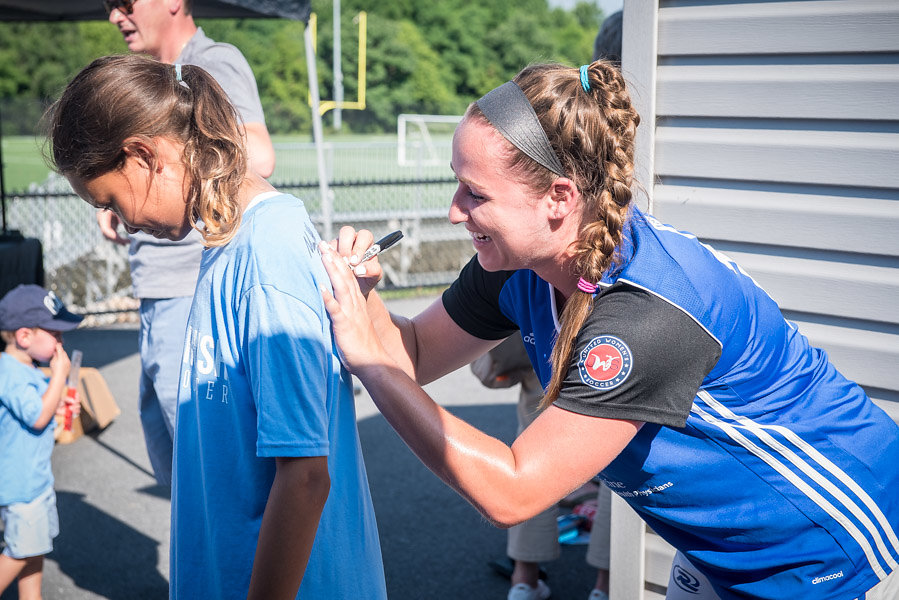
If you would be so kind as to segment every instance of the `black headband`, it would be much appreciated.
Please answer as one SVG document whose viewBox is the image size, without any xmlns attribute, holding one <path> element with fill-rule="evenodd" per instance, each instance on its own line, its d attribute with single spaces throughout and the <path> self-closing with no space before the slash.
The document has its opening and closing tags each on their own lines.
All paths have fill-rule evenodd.
<svg viewBox="0 0 899 600">
<path fill-rule="evenodd" d="M 531 158 L 546 168 L 560 176 L 567 177 L 558 156 L 554 152 L 531 104 L 519 86 L 511 80 L 487 93 L 476 102 L 485 117 L 507 140 Z"/>
</svg>

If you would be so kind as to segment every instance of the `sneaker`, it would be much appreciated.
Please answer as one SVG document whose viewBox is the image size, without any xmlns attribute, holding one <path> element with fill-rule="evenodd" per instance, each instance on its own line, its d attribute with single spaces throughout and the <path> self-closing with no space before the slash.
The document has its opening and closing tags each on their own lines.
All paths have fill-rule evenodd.
<svg viewBox="0 0 899 600">
<path fill-rule="evenodd" d="M 523 583 L 517 584 L 510 589 L 506 600 L 548 600 L 551 596 L 551 590 L 542 580 L 538 580 L 538 586 L 535 588 Z"/>
<path fill-rule="evenodd" d="M 604 592 L 598 589 L 594 588 L 588 597 L 588 600 L 609 600 L 608 595 Z"/>
</svg>

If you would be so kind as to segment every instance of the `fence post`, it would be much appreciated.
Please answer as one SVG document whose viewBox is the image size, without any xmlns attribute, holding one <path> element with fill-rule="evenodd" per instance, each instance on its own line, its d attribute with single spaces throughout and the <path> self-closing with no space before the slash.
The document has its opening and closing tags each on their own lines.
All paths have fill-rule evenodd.
<svg viewBox="0 0 899 600">
<path fill-rule="evenodd" d="M 304 35 L 307 67 L 309 75 L 309 82 L 312 107 L 311 111 L 313 130 L 313 136 L 316 147 L 317 162 L 323 226 L 324 239 L 329 240 L 333 239 L 332 231 L 333 227 L 332 204 L 330 197 L 323 150 L 323 138 L 321 116 L 319 112 L 320 99 L 311 27 L 307 24 Z"/>
</svg>

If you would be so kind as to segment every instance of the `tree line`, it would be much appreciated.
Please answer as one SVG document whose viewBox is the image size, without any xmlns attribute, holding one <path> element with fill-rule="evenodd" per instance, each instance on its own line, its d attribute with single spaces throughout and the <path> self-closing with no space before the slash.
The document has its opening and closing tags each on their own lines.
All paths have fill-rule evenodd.
<svg viewBox="0 0 899 600">
<path fill-rule="evenodd" d="M 604 15 L 592 0 L 581 2 L 572 9 L 550 8 L 545 0 L 441 0 L 436 2 L 423 0 L 341 0 L 341 38 L 345 101 L 357 98 L 357 25 L 353 22 L 359 11 L 367 11 L 367 109 L 343 111 L 344 130 L 360 133 L 394 131 L 398 113 L 461 114 L 472 100 L 507 80 L 529 62 L 556 61 L 575 66 L 590 61 L 592 44 Z M 128 52 L 117 28 L 107 22 L 56 22 L 48 23 L 0 23 L 0 108 L 4 135 L 33 135 L 44 107 L 57 96 L 70 78 L 95 57 Z M 303 23 L 280 19 L 197 19 L 197 23 L 213 39 L 234 44 L 244 53 L 255 74 L 269 130 L 275 134 L 301 134 L 311 131 Z M 321 98 L 330 99 L 332 86 L 333 8 L 331 0 L 312 0 L 312 9 L 318 16 L 317 65 Z M 326 114 L 325 127 L 332 122 Z"/>
</svg>

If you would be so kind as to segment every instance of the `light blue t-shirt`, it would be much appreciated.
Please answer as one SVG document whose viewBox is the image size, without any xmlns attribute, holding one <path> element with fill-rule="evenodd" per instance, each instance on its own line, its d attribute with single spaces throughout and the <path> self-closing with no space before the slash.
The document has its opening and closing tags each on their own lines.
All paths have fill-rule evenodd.
<svg viewBox="0 0 899 600">
<path fill-rule="evenodd" d="M 39 369 L 24 364 L 6 353 L 0 353 L 0 506 L 23 502 L 29 502 L 54 485 L 50 459 L 54 445 L 54 420 L 41 430 L 32 429 L 31 425 L 38 419 L 43 407 L 42 397 L 48 385 L 48 380 Z"/>
<path fill-rule="evenodd" d="M 350 377 L 340 363 L 318 286 L 331 287 L 317 250 L 319 238 L 301 201 L 290 195 L 272 194 L 251 204 L 234 239 L 227 246 L 205 250 L 187 333 L 179 393 L 174 466 L 170 592 L 172 598 L 246 598 L 261 521 L 275 473 L 275 457 L 327 456 L 331 485 L 298 598 L 387 598 L 377 529 L 355 422 L 355 409 Z"/>
</svg>

